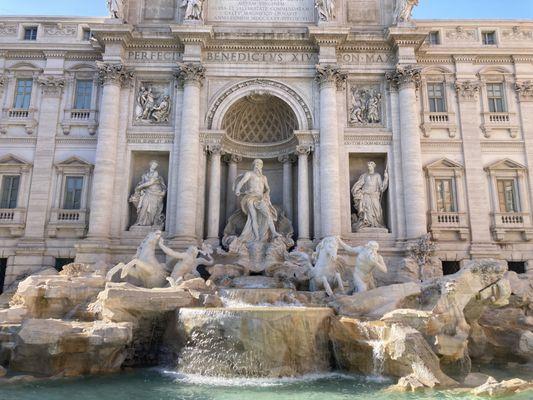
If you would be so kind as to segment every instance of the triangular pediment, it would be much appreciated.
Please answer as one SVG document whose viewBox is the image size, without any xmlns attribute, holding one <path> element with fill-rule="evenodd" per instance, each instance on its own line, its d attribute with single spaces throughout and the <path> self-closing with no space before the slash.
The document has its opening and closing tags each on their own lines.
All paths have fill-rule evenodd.
<svg viewBox="0 0 533 400">
<path fill-rule="evenodd" d="M 455 161 L 451 160 L 447 158 L 443 158 L 429 164 L 424 167 L 428 170 L 443 169 L 452 169 L 456 170 L 459 169 L 463 169 L 463 166 Z"/>
<path fill-rule="evenodd" d="M 27 166 L 31 165 L 31 164 L 22 158 L 18 156 L 16 156 L 12 154 L 7 154 L 1 157 L 0 158 L 0 165 L 6 165 L 23 166 Z"/>
<path fill-rule="evenodd" d="M 85 160 L 76 156 L 72 156 L 56 164 L 57 167 L 92 167 L 93 165 Z"/>
<path fill-rule="evenodd" d="M 525 170 L 526 168 L 525 166 L 517 162 L 507 158 L 506 159 L 498 161 L 489 165 L 484 169 L 488 170 Z"/>
</svg>

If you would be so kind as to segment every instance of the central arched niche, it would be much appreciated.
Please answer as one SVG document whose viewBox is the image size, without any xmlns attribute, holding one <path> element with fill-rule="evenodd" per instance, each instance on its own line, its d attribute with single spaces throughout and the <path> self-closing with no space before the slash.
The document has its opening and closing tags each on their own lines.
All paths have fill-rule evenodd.
<svg viewBox="0 0 533 400">
<path fill-rule="evenodd" d="M 293 110 L 286 102 L 275 96 L 266 93 L 260 94 L 255 93 L 246 96 L 237 101 L 230 107 L 225 116 L 222 123 L 222 127 L 226 132 L 227 138 L 232 141 L 244 144 L 255 144 L 270 145 L 290 142 L 294 135 L 294 131 L 298 129 L 298 120 Z"/>
</svg>

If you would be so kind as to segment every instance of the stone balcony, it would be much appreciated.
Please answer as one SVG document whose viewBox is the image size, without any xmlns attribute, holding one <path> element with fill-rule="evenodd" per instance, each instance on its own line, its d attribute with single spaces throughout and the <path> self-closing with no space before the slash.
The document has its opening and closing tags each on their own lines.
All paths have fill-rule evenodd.
<svg viewBox="0 0 533 400">
<path fill-rule="evenodd" d="M 64 119 L 61 125 L 64 134 L 66 135 L 70 134 L 72 127 L 86 127 L 88 130 L 90 135 L 95 135 L 98 122 L 98 111 L 93 109 L 71 109 L 69 110 L 65 110 Z"/>
<path fill-rule="evenodd" d="M 17 237 L 22 236 L 24 231 L 26 215 L 26 209 L 20 208 L 16 208 L 14 209 L 0 209 L 0 231 L 6 231 L 12 237 Z"/>
<path fill-rule="evenodd" d="M 435 240 L 444 239 L 451 234 L 452 235 L 456 235 L 459 239 L 464 241 L 468 239 L 469 227 L 467 216 L 467 213 L 451 212 L 430 212 L 430 230 L 432 233 Z"/>
<path fill-rule="evenodd" d="M 48 226 L 48 235 L 51 237 L 57 237 L 59 232 L 62 231 L 66 236 L 77 237 L 83 237 L 86 232 L 88 224 L 88 218 L 89 212 L 85 209 L 76 210 L 58 209 L 52 209 L 50 220 Z"/>
<path fill-rule="evenodd" d="M 24 126 L 27 134 L 33 134 L 37 125 L 37 121 L 35 117 L 36 110 L 31 108 L 30 109 L 26 109 L 4 108 L 2 114 L 2 120 L 0 126 L 0 133 L 5 134 L 9 126 Z"/>
<path fill-rule="evenodd" d="M 531 223 L 531 215 L 528 213 L 492 213 L 492 231 L 496 241 L 505 241 L 508 235 L 512 233 L 517 233 L 521 234 L 524 240 L 528 241 L 533 240 L 533 227 Z"/>
<path fill-rule="evenodd" d="M 421 127 L 425 137 L 431 137 L 431 130 L 440 129 L 447 130 L 450 138 L 455 138 L 458 130 L 456 122 L 456 116 L 454 113 L 446 112 L 424 112 L 423 117 L 423 121 Z"/>
<path fill-rule="evenodd" d="M 491 138 L 493 130 L 507 130 L 511 138 L 516 138 L 519 133 L 519 123 L 517 115 L 515 113 L 503 112 L 494 113 L 492 112 L 483 113 L 483 123 L 481 128 L 486 138 Z"/>
</svg>

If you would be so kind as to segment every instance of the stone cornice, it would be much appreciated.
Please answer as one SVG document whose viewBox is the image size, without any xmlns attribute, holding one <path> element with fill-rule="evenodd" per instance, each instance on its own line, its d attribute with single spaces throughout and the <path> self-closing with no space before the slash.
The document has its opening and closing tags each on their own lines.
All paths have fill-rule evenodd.
<svg viewBox="0 0 533 400">
<path fill-rule="evenodd" d="M 308 32 L 310 39 L 314 41 L 318 46 L 326 46 L 336 47 L 344 43 L 347 39 L 350 32 L 350 28 L 343 28 L 337 27 L 333 28 L 319 27 L 309 27 Z"/>
<path fill-rule="evenodd" d="M 105 45 L 115 43 L 120 43 L 126 47 L 132 42 L 133 38 L 133 28 L 131 25 L 123 24 L 100 24 L 96 25 L 91 25 L 91 32 L 96 39 L 101 45 Z"/>
<path fill-rule="evenodd" d="M 191 82 L 201 85 L 205 79 L 205 75 L 206 69 L 202 64 L 198 63 L 178 63 L 177 67 L 176 76 L 180 84 Z"/>
<path fill-rule="evenodd" d="M 335 85 L 338 90 L 343 90 L 345 87 L 347 79 L 347 74 L 341 71 L 341 69 L 336 65 L 326 64 L 328 65 L 317 65 L 316 70 L 315 81 L 320 85 L 326 85 L 331 84 Z"/>
<path fill-rule="evenodd" d="M 398 65 L 395 71 L 390 72 L 386 73 L 386 79 L 390 82 L 392 86 L 397 88 L 401 88 L 402 86 L 413 85 L 417 88 L 419 87 L 421 80 L 421 67 L 414 65 Z"/>
<path fill-rule="evenodd" d="M 426 39 L 428 33 L 419 31 L 411 27 L 390 27 L 386 33 L 386 39 L 390 44 L 392 46 L 396 48 L 403 47 L 411 47 L 416 49 L 420 48 Z"/>
<path fill-rule="evenodd" d="M 481 82 L 475 81 L 466 80 L 464 81 L 455 81 L 455 87 L 456 91 L 460 98 L 465 101 L 476 101 L 481 88 Z"/>
<path fill-rule="evenodd" d="M 171 25 L 170 28 L 173 35 L 180 40 L 183 45 L 190 44 L 194 44 L 204 46 L 213 38 L 213 29 L 211 26 L 201 25 Z"/>
<path fill-rule="evenodd" d="M 127 84 L 133 77 L 133 72 L 127 70 L 123 64 L 117 63 L 111 63 L 107 62 L 97 61 L 96 65 L 98 69 L 98 73 L 99 83 L 102 85 L 110 84 L 123 85 Z"/>
</svg>

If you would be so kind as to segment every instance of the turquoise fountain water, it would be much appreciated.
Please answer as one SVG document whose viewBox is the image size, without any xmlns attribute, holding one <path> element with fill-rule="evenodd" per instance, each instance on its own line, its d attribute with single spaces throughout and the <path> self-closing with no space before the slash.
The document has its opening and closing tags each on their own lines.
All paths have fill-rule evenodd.
<svg viewBox="0 0 533 400">
<path fill-rule="evenodd" d="M 337 374 L 315 375 L 297 379 L 270 380 L 266 379 L 215 379 L 196 376 L 184 375 L 158 370 L 141 370 L 112 376 L 37 382 L 27 384 L 5 385 L 0 387 L 0 400 L 160 400 L 344 400 L 448 400 L 452 399 L 475 400 L 480 398 L 442 392 L 431 392 L 424 394 L 393 394 L 382 391 L 391 383 L 371 380 L 360 377 Z M 504 400 L 531 400 L 531 392 L 504 398 Z"/>
</svg>

